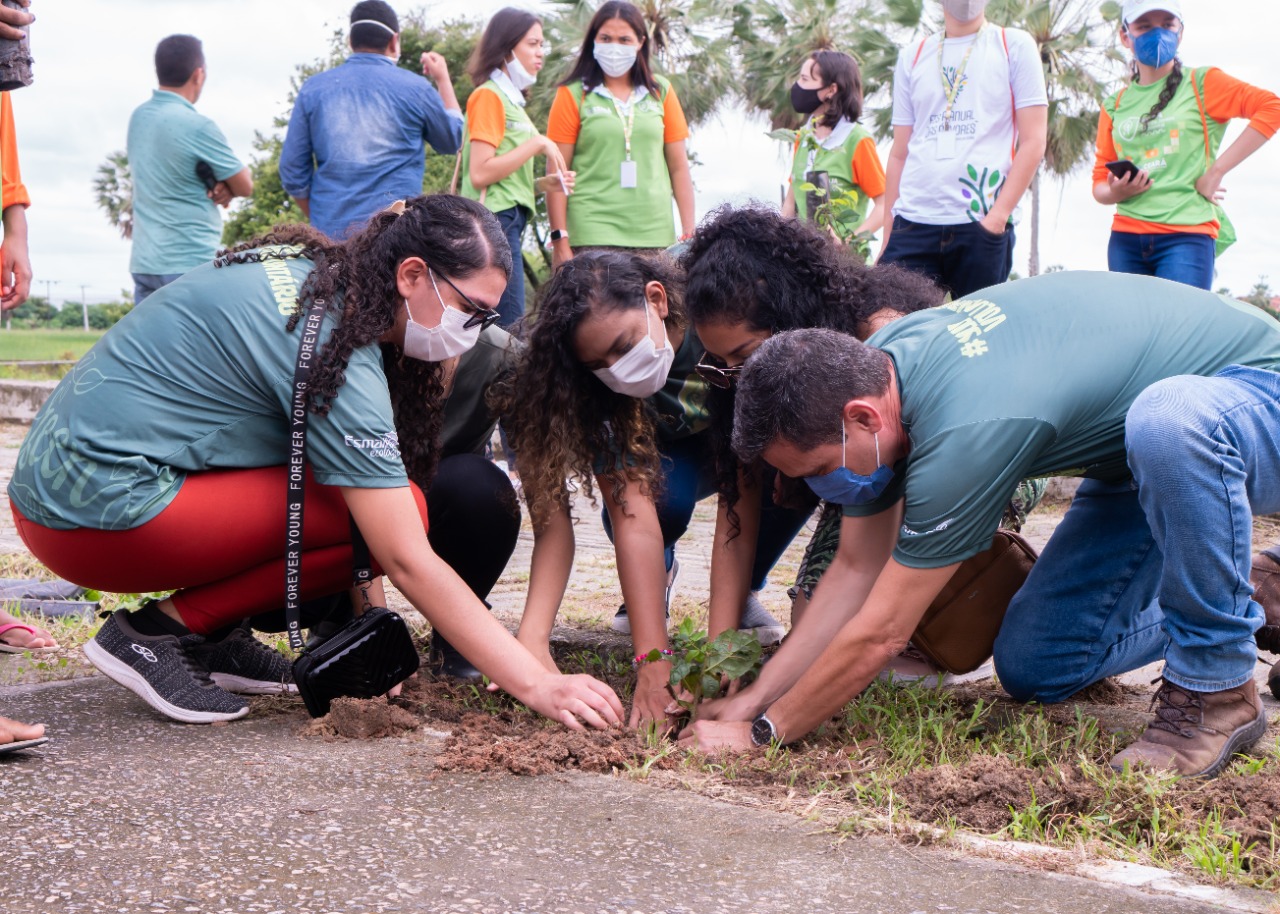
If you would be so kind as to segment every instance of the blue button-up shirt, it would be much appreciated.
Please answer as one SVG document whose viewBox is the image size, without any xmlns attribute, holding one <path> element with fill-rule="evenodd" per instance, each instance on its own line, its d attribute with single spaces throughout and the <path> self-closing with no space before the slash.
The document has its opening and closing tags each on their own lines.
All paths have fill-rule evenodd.
<svg viewBox="0 0 1280 914">
<path fill-rule="evenodd" d="M 463 129 L 462 112 L 446 109 L 438 92 L 423 78 L 397 66 L 391 58 L 375 53 L 352 53 L 342 65 L 309 78 L 300 89 L 291 116 L 278 168 L 284 190 L 292 197 L 309 200 L 311 225 L 339 240 L 362 226 L 370 216 L 396 200 L 421 194 L 425 159 L 424 141 L 442 155 L 454 155 L 460 147 Z"/>
</svg>

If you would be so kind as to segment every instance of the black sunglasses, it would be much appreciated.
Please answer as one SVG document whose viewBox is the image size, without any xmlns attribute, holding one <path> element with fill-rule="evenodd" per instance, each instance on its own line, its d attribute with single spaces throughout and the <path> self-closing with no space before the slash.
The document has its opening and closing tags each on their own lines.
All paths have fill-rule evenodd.
<svg viewBox="0 0 1280 914">
<path fill-rule="evenodd" d="M 436 275 L 448 285 L 462 300 L 468 306 L 473 309 L 463 325 L 463 329 L 469 329 L 478 326 L 482 329 L 498 322 L 501 316 L 495 308 L 482 307 L 465 294 L 442 273 Z"/>
<path fill-rule="evenodd" d="M 695 366 L 695 371 L 701 378 L 717 388 L 727 390 L 733 388 L 743 369 L 741 365 L 732 367 L 707 361 L 713 357 L 705 353 Z"/>
</svg>

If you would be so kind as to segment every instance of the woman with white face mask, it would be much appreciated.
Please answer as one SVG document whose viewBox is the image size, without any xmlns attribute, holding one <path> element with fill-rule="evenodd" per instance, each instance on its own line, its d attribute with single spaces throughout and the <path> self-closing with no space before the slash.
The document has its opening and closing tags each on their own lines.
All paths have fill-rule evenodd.
<svg viewBox="0 0 1280 914">
<path fill-rule="evenodd" d="M 673 88 L 665 78 L 652 74 L 645 19 L 634 3 L 610 0 L 599 7 L 589 25 L 578 57 L 567 78 L 561 83 L 550 112 L 546 135 L 558 144 L 565 160 L 576 172 L 577 184 L 571 197 L 552 189 L 547 198 L 554 262 L 557 267 L 583 247 L 659 251 L 677 241 L 671 204 L 673 194 L 679 211 L 681 240 L 691 235 L 694 227 L 694 194 L 686 148 L 688 125 Z"/>
<path fill-rule="evenodd" d="M 249 706 L 229 689 L 260 691 L 289 685 L 290 663 L 246 634 L 241 620 L 279 607 L 285 570 L 285 510 L 290 457 L 300 422 L 292 403 L 303 315 L 325 305 L 307 381 L 305 520 L 301 524 L 300 599 L 311 600 L 347 589 L 352 579 L 351 523 L 363 533 L 380 577 L 353 596 L 356 608 L 382 604 L 382 568 L 413 606 L 481 670 L 530 706 L 573 727 L 617 722 L 622 710 L 610 688 L 587 677 L 555 677 L 505 632 L 475 595 L 427 543 L 424 494 L 436 467 L 435 442 L 451 366 L 490 320 L 512 267 L 498 220 L 476 203 L 454 195 L 416 197 L 378 214 L 347 242 L 335 242 L 308 226 L 292 225 L 233 249 L 156 293 L 105 335 L 47 400 L 25 441 L 8 491 L 18 529 L 30 551 L 56 574 L 89 587 L 116 592 L 176 591 L 171 597 L 109 618 L 85 653 L 100 670 L 172 719 L 198 724 L 242 717 Z"/>
<path fill-rule="evenodd" d="M 1121 45 L 1132 55 L 1131 82 L 1105 101 L 1100 112 L 1092 192 L 1098 203 L 1117 206 L 1108 248 L 1109 270 L 1163 278 L 1211 290 L 1216 258 L 1234 239 L 1234 230 L 1222 207 L 1225 175 L 1260 148 L 1280 127 L 1280 99 L 1272 92 L 1246 84 L 1211 66 L 1185 70 L 1177 54 L 1185 31 L 1180 0 L 1124 0 L 1120 30 Z M 1240 136 L 1219 153 L 1227 122 L 1236 118 L 1250 119 Z"/>
<path fill-rule="evenodd" d="M 481 202 L 498 217 L 506 235 L 515 267 L 498 308 L 500 327 L 509 327 L 523 316 L 525 304 L 521 238 L 535 208 L 535 192 L 551 186 L 562 192 L 573 192 L 574 179 L 557 144 L 537 132 L 525 109 L 527 96 L 545 62 L 542 22 L 531 12 L 510 7 L 499 10 L 489 21 L 468 63 L 468 72 L 476 88 L 467 101 L 466 126 L 461 153 L 462 195 Z M 547 178 L 534 181 L 534 160 L 539 154 L 547 158 Z"/>
<path fill-rule="evenodd" d="M 684 314 L 679 273 L 667 257 L 612 251 L 583 252 L 554 272 L 514 376 L 496 390 L 496 405 L 520 458 L 521 480 L 536 534 L 529 588 L 518 637 L 550 669 L 556 669 L 547 642 L 572 569 L 574 548 L 570 479 L 604 500 L 606 530 L 613 540 L 624 605 L 614 620 L 613 630 L 631 633 L 636 657 L 667 649 L 666 615 L 676 568 L 673 549 L 688 527 L 696 502 L 717 493 L 707 383 L 696 368 L 705 351 Z M 722 534 L 731 522 L 719 514 L 711 572 L 713 603 L 736 596 L 734 620 L 764 641 L 777 641 L 784 632 L 779 622 L 747 597 L 751 580 L 764 578 L 810 514 L 772 507 L 771 492 L 756 484 L 749 493 L 766 504 L 763 512 L 753 512 L 734 539 Z M 665 658 L 637 664 L 638 683 L 629 722 L 662 721 L 671 698 L 667 690 L 671 665 Z"/>
</svg>

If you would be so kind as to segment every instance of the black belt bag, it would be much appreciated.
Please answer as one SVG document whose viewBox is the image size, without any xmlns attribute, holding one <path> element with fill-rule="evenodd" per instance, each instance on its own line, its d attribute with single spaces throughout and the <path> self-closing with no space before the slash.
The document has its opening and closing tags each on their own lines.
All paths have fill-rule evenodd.
<svg viewBox="0 0 1280 914">
<path fill-rule="evenodd" d="M 286 625 L 290 646 L 302 654 L 293 664 L 294 681 L 311 717 L 327 715 L 332 699 L 344 696 L 368 698 L 384 694 L 416 672 L 421 662 L 405 622 L 399 615 L 383 607 L 369 607 L 319 646 L 305 651 L 301 631 L 300 583 L 305 477 L 306 429 L 308 417 L 306 394 L 312 360 L 316 357 L 319 332 L 326 308 L 322 300 L 315 300 L 305 316 L 295 375 L 290 417 L 291 439 L 288 481 L 286 540 Z M 371 584 L 372 574 L 368 546 L 352 518 L 353 584 L 357 588 Z"/>
</svg>

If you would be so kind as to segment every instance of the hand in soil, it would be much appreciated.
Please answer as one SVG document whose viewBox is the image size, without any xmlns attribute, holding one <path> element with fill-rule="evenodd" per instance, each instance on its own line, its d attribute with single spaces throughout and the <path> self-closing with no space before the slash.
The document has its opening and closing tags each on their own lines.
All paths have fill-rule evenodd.
<svg viewBox="0 0 1280 914">
<path fill-rule="evenodd" d="M 750 721 L 719 721 L 700 719 L 689 726 L 681 733 L 678 743 L 679 747 L 708 754 L 733 751 L 748 751 L 755 747 L 750 734 L 752 725 Z"/>
<path fill-rule="evenodd" d="M 535 684 L 528 695 L 519 696 L 530 708 L 551 719 L 559 721 L 572 730 L 580 731 L 586 729 L 582 724 L 601 729 L 621 725 L 625 714 L 621 701 L 609 686 L 585 674 L 565 675 L 547 675 Z"/>
<path fill-rule="evenodd" d="M 666 722 L 668 716 L 667 709 L 672 697 L 668 683 L 670 664 L 663 662 L 655 662 L 642 665 L 638 670 L 636 687 L 628 723 L 631 728 L 638 728 L 648 721 Z"/>
</svg>

